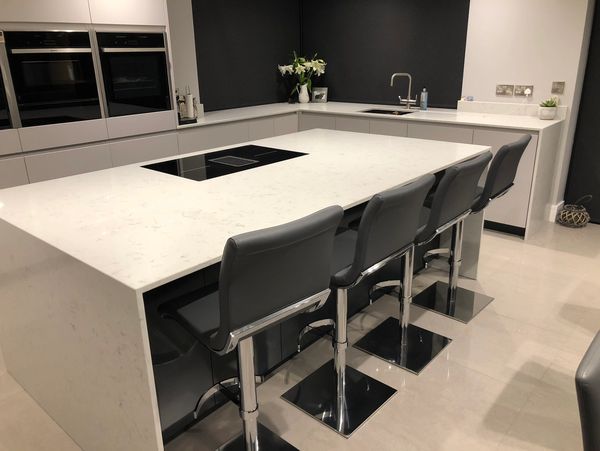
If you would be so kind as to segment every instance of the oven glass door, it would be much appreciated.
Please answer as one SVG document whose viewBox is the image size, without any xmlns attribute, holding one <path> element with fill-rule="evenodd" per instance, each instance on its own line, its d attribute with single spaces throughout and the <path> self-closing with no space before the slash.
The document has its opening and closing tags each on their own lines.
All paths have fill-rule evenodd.
<svg viewBox="0 0 600 451">
<path fill-rule="evenodd" d="M 11 124 L 8 106 L 5 89 L 1 72 L 0 74 L 0 129 L 6 129 L 11 128 Z"/>
<path fill-rule="evenodd" d="M 41 53 L 9 53 L 9 59 L 17 101 L 23 127 L 95 119 L 101 118 L 100 106 L 91 51 L 86 49 L 75 50 L 71 53 L 53 53 L 49 52 Z"/>
<path fill-rule="evenodd" d="M 102 51 L 102 61 L 103 75 L 109 116 L 114 117 L 135 114 L 171 110 L 170 90 L 168 80 L 166 53 L 161 50 L 151 50 L 139 51 L 120 48 L 118 52 Z"/>
</svg>

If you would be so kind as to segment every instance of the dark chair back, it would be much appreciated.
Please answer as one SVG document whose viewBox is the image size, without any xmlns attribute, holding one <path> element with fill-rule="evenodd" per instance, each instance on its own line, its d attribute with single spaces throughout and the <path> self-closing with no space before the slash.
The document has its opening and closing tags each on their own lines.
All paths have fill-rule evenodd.
<svg viewBox="0 0 600 451">
<path fill-rule="evenodd" d="M 472 212 L 478 212 L 484 209 L 489 203 L 493 199 L 503 194 L 510 189 L 514 182 L 519 163 L 525 150 L 531 139 L 531 135 L 523 135 L 523 136 L 515 142 L 502 146 L 498 151 L 492 161 L 486 179 L 482 194 L 475 202 L 472 207 Z"/>
<path fill-rule="evenodd" d="M 354 258 L 351 266 L 342 270 L 333 276 L 333 283 L 337 286 L 347 286 L 356 282 L 363 271 L 413 243 L 419 224 L 420 213 L 425 197 L 435 181 L 434 175 L 425 175 L 416 181 L 375 195 L 368 203 L 364 211 L 359 225 Z"/>
<path fill-rule="evenodd" d="M 334 205 L 298 220 L 278 226 L 242 234 L 228 239 L 225 245 L 219 277 L 219 308 L 220 324 L 218 332 L 211 338 L 211 348 L 216 349 L 223 349 L 231 333 L 276 313 L 298 302 L 329 288 L 334 235 L 343 214 L 343 208 Z"/>
<path fill-rule="evenodd" d="M 581 362 L 576 373 L 576 386 L 584 448 L 584 451 L 600 451 L 600 331 L 596 336 L 586 353 Z"/>
<path fill-rule="evenodd" d="M 479 179 L 492 157 L 489 151 L 479 156 L 453 166 L 446 170 L 434 194 L 427 224 L 419 234 L 416 241 L 420 243 L 426 242 L 436 235 L 436 230 L 469 210 L 473 204 Z"/>
</svg>

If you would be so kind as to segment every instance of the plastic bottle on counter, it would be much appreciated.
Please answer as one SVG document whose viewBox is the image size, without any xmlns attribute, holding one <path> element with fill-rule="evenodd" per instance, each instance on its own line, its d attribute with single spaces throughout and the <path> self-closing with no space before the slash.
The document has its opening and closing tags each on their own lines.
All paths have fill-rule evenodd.
<svg viewBox="0 0 600 451">
<path fill-rule="evenodd" d="M 420 95 L 420 110 L 422 110 L 424 111 L 428 109 L 428 93 L 426 88 L 424 87 Z"/>
</svg>

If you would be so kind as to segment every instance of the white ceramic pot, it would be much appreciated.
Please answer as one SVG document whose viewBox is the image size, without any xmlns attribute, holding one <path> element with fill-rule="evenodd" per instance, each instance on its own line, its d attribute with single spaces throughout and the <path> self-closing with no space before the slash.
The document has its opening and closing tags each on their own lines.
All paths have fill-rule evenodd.
<svg viewBox="0 0 600 451">
<path fill-rule="evenodd" d="M 540 119 L 547 120 L 551 120 L 555 118 L 557 113 L 557 107 L 542 107 L 540 106 L 538 110 L 538 115 Z"/>
<path fill-rule="evenodd" d="M 310 98 L 309 97 L 307 84 L 304 84 L 300 86 L 299 96 L 298 97 L 299 103 L 308 103 Z"/>
</svg>

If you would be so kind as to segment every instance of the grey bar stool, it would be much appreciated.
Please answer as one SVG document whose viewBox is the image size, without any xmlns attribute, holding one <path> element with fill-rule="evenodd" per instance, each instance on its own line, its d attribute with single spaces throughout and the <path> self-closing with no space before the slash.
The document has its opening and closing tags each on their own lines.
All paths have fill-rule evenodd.
<svg viewBox="0 0 600 451">
<path fill-rule="evenodd" d="M 334 251 L 335 272 L 331 280 L 332 288 L 336 289 L 336 311 L 334 325 L 334 357 L 285 393 L 283 398 L 347 438 L 397 391 L 396 390 L 346 365 L 347 333 L 347 312 L 348 290 L 390 262 L 410 252 L 413 246 L 413 241 L 419 222 L 419 213 L 424 199 L 434 180 L 434 176 L 428 175 L 413 183 L 375 195 L 369 202 L 362 216 L 358 231 L 349 230 L 336 236 Z M 421 328 L 420 333 L 431 334 Z"/>
<path fill-rule="evenodd" d="M 579 407 L 584 451 L 600 451 L 600 331 L 594 339 L 587 351 L 580 364 L 576 373 L 576 387 L 578 403 Z"/>
<path fill-rule="evenodd" d="M 274 449 L 296 449 L 258 422 L 258 407 L 256 389 L 253 336 L 272 326 L 301 313 L 318 309 L 325 303 L 330 293 L 329 282 L 334 235 L 343 214 L 342 207 L 327 208 L 301 219 L 279 226 L 243 234 L 230 238 L 225 244 L 219 278 L 219 291 L 176 307 L 173 316 L 203 344 L 216 354 L 224 355 L 237 349 L 240 393 L 240 414 L 243 424 L 243 434 L 219 449 L 269 450 Z"/>
<path fill-rule="evenodd" d="M 414 303 L 423 307 L 452 317 L 460 321 L 467 323 L 491 302 L 493 298 L 458 286 L 458 279 L 460 270 L 464 223 L 464 217 L 452 227 L 451 249 L 440 249 L 429 251 L 424 258 L 427 265 L 432 257 L 442 254 L 448 255 L 450 268 L 448 284 L 438 281 L 427 288 L 414 298 Z M 496 154 L 492 161 L 483 186 L 477 187 L 470 206 L 470 214 L 478 213 L 483 210 L 494 200 L 508 193 L 513 185 L 519 163 L 524 152 L 531 139 L 531 135 L 523 135 L 519 140 L 501 147 Z"/>
</svg>

